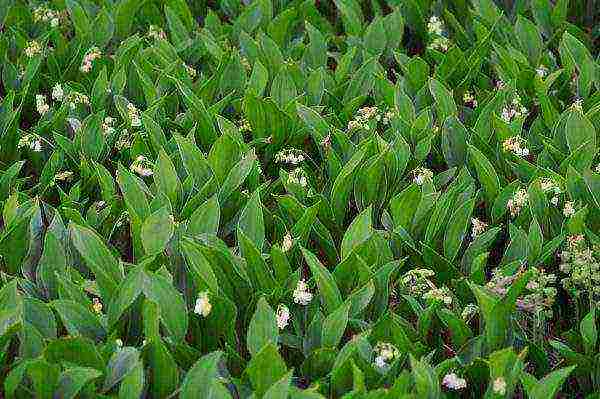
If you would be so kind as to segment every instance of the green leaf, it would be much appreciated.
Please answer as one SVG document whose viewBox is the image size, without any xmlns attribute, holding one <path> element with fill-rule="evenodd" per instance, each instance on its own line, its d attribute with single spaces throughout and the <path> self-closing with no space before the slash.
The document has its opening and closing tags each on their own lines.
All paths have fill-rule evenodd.
<svg viewBox="0 0 600 399">
<path fill-rule="evenodd" d="M 301 248 L 304 257 L 315 279 L 327 313 L 331 313 L 340 307 L 342 303 L 342 297 L 333 277 L 329 271 L 325 268 L 314 254 L 303 248 Z"/>
<path fill-rule="evenodd" d="M 339 344 L 347 326 L 350 307 L 351 302 L 346 302 L 346 303 L 327 316 L 323 323 L 321 343 L 323 347 L 330 348 L 336 348 Z"/>
<path fill-rule="evenodd" d="M 188 324 L 187 308 L 184 300 L 181 294 L 173 287 L 168 279 L 158 274 L 149 277 L 149 281 L 144 287 L 144 292 L 147 298 L 158 304 L 160 309 L 160 317 L 169 334 L 177 341 L 183 340 L 187 332 Z"/>
<path fill-rule="evenodd" d="M 470 219 L 475 205 L 475 199 L 470 200 L 465 202 L 458 207 L 451 216 L 445 233 L 444 242 L 444 255 L 449 261 L 453 261 L 461 247 L 470 223 Z"/>
<path fill-rule="evenodd" d="M 276 318 L 276 314 L 265 299 L 262 296 L 257 303 L 256 310 L 252 318 L 248 327 L 247 342 L 247 346 L 250 353 L 254 358 L 262 349 L 271 344 L 276 345 L 278 337 L 278 331 Z"/>
<path fill-rule="evenodd" d="M 118 349 L 111 357 L 108 363 L 105 381 L 104 380 L 103 390 L 107 391 L 118 383 L 136 368 L 139 362 L 139 354 L 138 350 L 132 347 L 123 347 L 125 348 Z"/>
<path fill-rule="evenodd" d="M 222 352 L 217 351 L 208 354 L 199 359 L 187 373 L 181 387 L 181 399 L 189 399 L 204 398 L 211 399 L 226 398 L 230 397 L 225 388 L 221 385 L 219 371 L 219 363 L 222 356 Z M 224 397 L 218 395 L 224 393 Z"/>
<path fill-rule="evenodd" d="M 494 168 L 485 155 L 474 147 L 469 144 L 468 149 L 469 155 L 475 167 L 479 181 L 483 187 L 486 197 L 486 201 L 488 204 L 493 204 L 500 188 L 500 182 L 497 174 Z"/>
<path fill-rule="evenodd" d="M 260 194 L 261 188 L 259 188 L 254 191 L 240 215 L 238 223 L 238 232 L 242 232 L 247 238 L 251 240 L 259 251 L 262 251 L 265 238 L 265 230 L 262 206 L 260 199 Z M 239 236 L 237 241 L 241 241 Z"/>
<path fill-rule="evenodd" d="M 283 359 L 277 350 L 277 346 L 273 343 L 267 343 L 262 350 L 254 355 L 248 365 L 245 371 L 251 381 L 255 394 L 259 397 L 263 397 L 264 393 L 274 384 L 282 378 L 287 373 L 286 365 Z"/>
<path fill-rule="evenodd" d="M 61 374 L 55 394 L 58 397 L 68 399 L 74 399 L 83 388 L 102 375 L 101 371 L 91 368 L 77 367 L 67 369 Z"/>
<path fill-rule="evenodd" d="M 231 194 L 241 186 L 249 174 L 256 160 L 255 149 L 250 149 L 233 169 L 229 172 L 218 193 L 218 201 L 220 204 L 224 204 Z"/>
<path fill-rule="evenodd" d="M 70 335 L 81 335 L 95 340 L 99 340 L 105 338 L 106 332 L 99 320 L 91 311 L 79 303 L 69 300 L 56 300 L 51 302 L 51 306 L 56 310 Z"/>
<path fill-rule="evenodd" d="M 373 233 L 372 220 L 372 207 L 370 206 L 358 215 L 350 225 L 343 238 L 341 246 L 342 260 L 346 258 L 355 248 L 369 239 Z"/>
<path fill-rule="evenodd" d="M 595 349 L 598 335 L 595 316 L 596 312 L 595 307 L 580 321 L 580 331 L 583 341 L 585 352 L 587 354 L 591 354 L 595 353 Z"/>
<path fill-rule="evenodd" d="M 164 251 L 174 232 L 174 223 L 173 216 L 171 215 L 167 206 L 165 206 L 150 215 L 144 222 L 141 228 L 141 238 L 142 244 L 147 255 L 156 255 Z"/>
<path fill-rule="evenodd" d="M 101 296 L 104 300 L 108 300 L 113 297 L 118 285 L 123 278 L 123 270 L 122 266 L 97 234 L 92 230 L 76 224 L 70 224 L 70 235 L 74 246 L 85 260 L 87 265 L 94 274 L 100 290 Z"/>
</svg>

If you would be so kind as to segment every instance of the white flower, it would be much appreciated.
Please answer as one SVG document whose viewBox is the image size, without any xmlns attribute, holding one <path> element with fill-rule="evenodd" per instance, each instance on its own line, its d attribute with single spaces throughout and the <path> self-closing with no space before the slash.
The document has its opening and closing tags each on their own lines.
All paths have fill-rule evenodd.
<svg viewBox="0 0 600 399">
<path fill-rule="evenodd" d="M 24 51 L 27 57 L 31 58 L 41 53 L 42 52 L 42 48 L 40 44 L 36 40 L 32 40 L 28 42 L 27 46 Z"/>
<path fill-rule="evenodd" d="M 148 37 L 149 37 L 155 40 L 159 40 L 161 39 L 166 40 L 166 35 L 164 31 L 155 25 L 150 25 L 148 33 Z"/>
<path fill-rule="evenodd" d="M 142 154 L 136 158 L 136 160 L 131 164 L 130 169 L 139 175 L 145 177 L 153 175 L 152 165 Z"/>
<path fill-rule="evenodd" d="M 419 168 L 418 168 L 413 171 L 414 177 L 413 181 L 418 185 L 422 185 L 426 182 L 432 180 L 433 176 L 433 172 L 430 170 L 426 168 L 421 167 Z"/>
<path fill-rule="evenodd" d="M 466 90 L 463 96 L 463 103 L 470 105 L 474 108 L 476 108 L 478 104 L 477 101 L 470 91 Z"/>
<path fill-rule="evenodd" d="M 293 244 L 293 239 L 291 235 L 292 234 L 287 233 L 284 237 L 282 244 L 282 250 L 285 252 L 289 251 L 292 248 Z"/>
<path fill-rule="evenodd" d="M 507 385 L 505 380 L 503 377 L 499 377 L 494 380 L 493 385 L 493 392 L 499 395 L 505 395 L 506 393 L 506 389 Z"/>
<path fill-rule="evenodd" d="M 442 385 L 449 389 L 454 390 L 460 390 L 466 388 L 467 384 L 465 379 L 459 377 L 453 372 L 445 375 L 442 381 Z"/>
<path fill-rule="evenodd" d="M 544 65 L 540 65 L 536 70 L 536 74 L 541 78 L 543 78 L 547 75 L 548 71 L 548 70 Z"/>
<path fill-rule="evenodd" d="M 99 48 L 95 46 L 91 48 L 90 48 L 84 57 L 82 64 L 80 68 L 81 72 L 87 73 L 92 69 L 94 60 L 101 57 L 101 53 Z"/>
<path fill-rule="evenodd" d="M 471 219 L 472 225 L 472 229 L 471 233 L 472 239 L 474 239 L 485 231 L 488 226 L 488 224 L 482 221 L 477 218 L 473 218 Z"/>
<path fill-rule="evenodd" d="M 595 171 L 598 173 L 600 173 L 600 162 L 596 167 Z"/>
<path fill-rule="evenodd" d="M 37 95 L 36 96 L 36 108 L 37 112 L 41 115 L 43 115 L 49 111 L 49 106 L 46 102 L 46 98 L 45 95 L 39 94 Z"/>
<path fill-rule="evenodd" d="M 566 217 L 572 217 L 575 213 L 574 204 L 572 201 L 568 201 L 564 203 L 563 214 Z"/>
<path fill-rule="evenodd" d="M 122 347 L 123 346 L 123 342 L 122 340 L 117 338 L 115 341 L 115 343 L 118 347 Z"/>
<path fill-rule="evenodd" d="M 583 110 L 583 100 L 579 98 L 573 102 L 572 107 L 575 110 L 579 112 L 582 112 Z"/>
<path fill-rule="evenodd" d="M 524 189 L 519 189 L 514 195 L 512 199 L 507 202 L 507 206 L 510 212 L 513 217 L 520 213 L 521 209 L 525 206 L 528 200 L 528 192 Z"/>
<path fill-rule="evenodd" d="M 443 25 L 442 21 L 436 16 L 431 16 L 429 20 L 427 25 L 428 31 L 431 34 L 438 35 L 442 35 Z"/>
<path fill-rule="evenodd" d="M 203 316 L 201 317 L 206 317 L 210 314 L 212 307 L 209 301 L 208 292 L 204 291 L 199 293 L 196 301 L 194 309 L 194 313 Z"/>
<path fill-rule="evenodd" d="M 67 170 L 56 174 L 55 177 L 56 180 L 58 180 L 62 181 L 70 179 L 73 175 L 73 172 Z"/>
<path fill-rule="evenodd" d="M 376 356 L 374 362 L 375 365 L 379 368 L 385 368 L 387 365 L 385 358 L 382 356 Z"/>
<path fill-rule="evenodd" d="M 280 163 L 286 163 L 294 165 L 298 164 L 304 161 L 305 157 L 301 151 L 291 148 L 285 149 L 278 152 L 275 156 L 275 162 Z"/>
<path fill-rule="evenodd" d="M 306 177 L 302 168 L 298 167 L 291 171 L 288 175 L 288 177 L 287 182 L 299 185 L 302 187 L 306 187 L 308 183 Z"/>
<path fill-rule="evenodd" d="M 52 92 L 52 98 L 56 101 L 62 101 L 64 94 L 63 88 L 62 88 L 61 84 L 58 83 L 53 87 Z"/>
<path fill-rule="evenodd" d="M 293 298 L 295 303 L 302 305 L 308 305 L 312 301 L 313 295 L 309 290 L 309 288 L 304 279 L 300 279 L 298 282 L 296 287 L 293 293 Z"/>
<path fill-rule="evenodd" d="M 550 201 L 552 205 L 557 206 L 559 202 L 559 197 L 557 196 L 553 196 Z"/>
<path fill-rule="evenodd" d="M 94 297 L 92 307 L 95 313 L 99 314 L 102 312 L 103 306 L 100 300 L 96 297 Z"/>
<path fill-rule="evenodd" d="M 290 314 L 289 310 L 287 306 L 283 304 L 279 304 L 278 306 L 276 315 L 277 323 L 278 328 L 284 330 L 287 326 L 290 318 Z"/>
<path fill-rule="evenodd" d="M 42 145 L 41 140 L 37 139 L 30 144 L 30 149 L 34 151 L 35 152 L 41 152 L 42 150 Z"/>
<path fill-rule="evenodd" d="M 129 102 L 127 106 L 128 115 L 131 121 L 131 126 L 136 127 L 142 126 L 141 125 L 141 120 L 139 116 L 139 112 L 135 105 Z"/>
<path fill-rule="evenodd" d="M 59 25 L 59 18 L 55 17 L 51 19 L 50 23 L 51 27 L 58 27 Z"/>
<path fill-rule="evenodd" d="M 387 369 L 388 365 L 400 356 L 398 349 L 392 344 L 387 342 L 378 342 L 375 346 L 373 350 L 375 355 L 374 362 L 375 366 L 381 369 Z"/>
</svg>

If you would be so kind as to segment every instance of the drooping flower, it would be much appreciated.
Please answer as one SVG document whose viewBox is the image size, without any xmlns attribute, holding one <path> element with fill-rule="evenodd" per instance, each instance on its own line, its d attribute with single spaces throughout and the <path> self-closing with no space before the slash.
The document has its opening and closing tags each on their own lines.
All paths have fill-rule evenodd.
<svg viewBox="0 0 600 399">
<path fill-rule="evenodd" d="M 37 112 L 41 115 L 43 115 L 49 111 L 49 106 L 46 102 L 46 96 L 42 94 L 38 94 L 37 96 L 36 94 L 36 108 Z"/>
<path fill-rule="evenodd" d="M 499 377 L 494 380 L 493 385 L 493 392 L 499 395 L 505 395 L 506 393 L 506 389 L 507 385 L 505 380 L 503 377 Z"/>
<path fill-rule="evenodd" d="M 456 373 L 452 372 L 445 375 L 442 381 L 442 385 L 447 388 L 453 390 L 460 390 L 466 388 L 467 384 L 466 380 L 460 377 L 456 374 Z"/>
<path fill-rule="evenodd" d="M 199 293 L 195 303 L 194 312 L 195 313 L 203 317 L 207 317 L 210 313 L 212 309 L 212 306 L 209 299 L 208 291 L 204 291 Z"/>
<path fill-rule="evenodd" d="M 284 237 L 282 244 L 282 250 L 285 252 L 289 251 L 292 247 L 294 242 L 293 243 L 293 239 L 290 233 L 286 233 L 286 234 Z"/>
<path fill-rule="evenodd" d="M 95 46 L 90 48 L 84 57 L 84 58 L 80 67 L 80 71 L 84 73 L 86 73 L 90 72 L 93 66 L 93 61 L 101 57 L 101 53 L 99 48 Z"/>
<path fill-rule="evenodd" d="M 388 342 L 378 342 L 375 346 L 373 350 L 375 356 L 374 359 L 374 363 L 377 368 L 385 370 L 389 365 L 392 362 L 400 356 L 398 349 L 392 344 Z"/>
<path fill-rule="evenodd" d="M 471 219 L 472 227 L 471 235 L 472 239 L 474 239 L 481 234 L 487 229 L 488 225 L 488 224 L 482 221 L 477 218 L 473 218 Z"/>
<path fill-rule="evenodd" d="M 309 288 L 304 279 L 300 279 L 298 282 L 296 287 L 293 293 L 293 298 L 295 303 L 305 306 L 309 304 L 312 301 L 313 295 L 309 290 Z"/>
<path fill-rule="evenodd" d="M 568 201 L 564 203 L 563 214 L 566 217 L 572 217 L 575 213 L 574 203 L 572 201 Z"/>
<path fill-rule="evenodd" d="M 95 312 L 99 314 L 102 312 L 103 306 L 100 300 L 96 297 L 94 297 L 92 307 L 94 311 Z"/>
<path fill-rule="evenodd" d="M 416 168 L 413 172 L 414 177 L 413 181 L 418 185 L 422 185 L 426 182 L 430 182 L 431 181 L 433 177 L 433 173 L 432 171 L 428 169 L 423 167 L 418 167 L 420 168 Z"/>
<path fill-rule="evenodd" d="M 153 175 L 152 164 L 147 160 L 145 156 L 139 155 L 133 163 L 131 164 L 130 169 L 139 175 L 145 177 Z"/>
<path fill-rule="evenodd" d="M 35 40 L 32 40 L 28 42 L 27 46 L 24 51 L 26 56 L 29 58 L 33 58 L 34 56 L 38 55 L 42 52 L 42 48 L 39 42 Z"/>
<path fill-rule="evenodd" d="M 283 304 L 279 304 L 277 309 L 276 316 L 277 324 L 278 328 L 282 330 L 286 328 L 289 322 L 290 316 L 289 308 L 285 305 Z"/>
<path fill-rule="evenodd" d="M 53 88 L 52 91 L 52 99 L 56 101 L 62 101 L 64 95 L 64 91 L 60 83 L 56 83 Z"/>
</svg>

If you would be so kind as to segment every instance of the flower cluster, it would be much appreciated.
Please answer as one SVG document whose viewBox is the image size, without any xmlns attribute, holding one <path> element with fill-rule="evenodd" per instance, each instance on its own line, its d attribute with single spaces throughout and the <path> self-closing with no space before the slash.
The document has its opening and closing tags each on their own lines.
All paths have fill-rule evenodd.
<svg viewBox="0 0 600 399">
<path fill-rule="evenodd" d="M 197 75 L 197 73 L 196 69 L 186 64 L 184 64 L 186 71 L 191 79 L 194 79 Z"/>
<path fill-rule="evenodd" d="M 150 38 L 154 40 L 166 40 L 167 38 L 166 34 L 163 29 L 155 25 L 150 25 L 148 31 L 147 36 Z"/>
<path fill-rule="evenodd" d="M 428 31 L 429 35 L 433 37 L 433 40 L 429 43 L 428 48 L 430 49 L 442 51 L 447 51 L 449 46 L 449 41 L 447 37 L 445 37 L 443 33 L 445 29 L 443 22 L 436 16 L 432 16 L 429 20 L 427 26 Z"/>
<path fill-rule="evenodd" d="M 359 129 L 370 130 L 371 126 L 370 126 L 369 122 L 373 120 L 377 121 L 377 122 L 381 120 L 381 116 L 379 110 L 376 106 L 371 107 L 363 107 L 358 110 L 354 118 L 348 122 L 347 129 L 349 131 L 351 131 Z"/>
<path fill-rule="evenodd" d="M 89 97 L 86 95 L 75 91 L 71 91 L 66 97 L 66 99 L 71 109 L 75 109 L 79 104 L 84 105 L 88 105 L 90 104 Z"/>
<path fill-rule="evenodd" d="M 572 292 L 577 296 L 586 293 L 592 298 L 600 294 L 600 258 L 598 248 L 594 251 L 585 245 L 585 241 L 583 236 L 572 236 L 568 241 L 568 248 L 560 253 L 561 263 L 559 267 L 560 271 L 567 275 L 560 281 L 565 289 Z"/>
<path fill-rule="evenodd" d="M 288 252 L 292 247 L 294 242 L 292 237 L 290 233 L 286 233 L 286 234 L 283 239 L 282 244 L 282 249 L 284 252 Z"/>
<path fill-rule="evenodd" d="M 304 161 L 305 159 L 303 152 L 297 149 L 289 148 L 290 149 L 285 149 L 278 152 L 275 156 L 275 162 L 280 163 L 285 163 L 295 165 L 300 163 Z"/>
<path fill-rule="evenodd" d="M 453 390 L 459 390 L 463 389 L 467 387 L 467 383 L 465 379 L 460 377 L 459 377 L 456 373 L 452 372 L 447 374 L 443 377 L 442 384 L 442 385 L 448 389 Z"/>
<path fill-rule="evenodd" d="M 522 105 L 520 96 L 517 93 L 513 98 L 510 104 L 504 108 L 503 108 L 501 116 L 504 121 L 508 123 L 512 121 L 513 119 L 523 117 L 521 116 L 526 116 L 528 112 L 527 108 Z"/>
<path fill-rule="evenodd" d="M 436 274 L 432 270 L 428 269 L 413 269 L 406 272 L 400 281 L 403 286 L 409 293 L 414 295 L 421 296 L 436 286 L 428 279 Z"/>
<path fill-rule="evenodd" d="M 503 141 L 503 150 L 506 152 L 511 152 L 515 155 L 521 157 L 528 157 L 530 153 L 529 149 L 525 146 L 526 142 L 524 139 L 519 136 L 514 136 L 507 139 Z"/>
<path fill-rule="evenodd" d="M 559 196 L 562 192 L 560 187 L 553 179 L 549 178 L 543 178 L 541 181 L 541 189 L 546 193 L 552 193 L 552 197 L 550 201 L 551 205 L 557 206 L 559 202 Z"/>
<path fill-rule="evenodd" d="M 46 96 L 42 94 L 37 94 L 36 97 L 36 109 L 39 114 L 42 115 L 46 114 L 49 110 L 50 108 L 48 104 L 46 102 Z"/>
<path fill-rule="evenodd" d="M 62 101 L 64 96 L 64 91 L 61 84 L 60 83 L 56 83 L 53 88 L 52 91 L 51 95 L 53 100 L 58 101 Z"/>
<path fill-rule="evenodd" d="M 195 313 L 203 317 L 207 317 L 210 313 L 212 309 L 212 306 L 209 299 L 208 291 L 203 291 L 199 293 L 195 303 L 194 312 Z"/>
<path fill-rule="evenodd" d="M 99 298 L 95 297 L 93 299 L 92 308 L 96 314 L 101 314 L 103 307 L 103 305 Z"/>
<path fill-rule="evenodd" d="M 247 119 L 243 118 L 240 122 L 239 129 L 241 132 L 251 132 L 252 130 L 252 128 L 250 124 Z"/>
<path fill-rule="evenodd" d="M 467 90 L 463 95 L 463 103 L 468 106 L 472 108 L 476 108 L 478 105 L 478 103 L 476 99 L 471 92 Z"/>
<path fill-rule="evenodd" d="M 381 369 L 386 369 L 390 363 L 399 358 L 400 354 L 398 350 L 393 344 L 386 342 L 378 342 L 375 346 L 373 350 L 375 356 L 374 361 L 375 366 Z"/>
<path fill-rule="evenodd" d="M 472 227 L 471 234 L 472 239 L 474 239 L 481 234 L 487 229 L 488 225 L 488 224 L 482 221 L 477 218 L 471 218 Z"/>
<path fill-rule="evenodd" d="M 32 58 L 42 53 L 42 47 L 39 42 L 35 40 L 30 40 L 32 41 L 29 41 L 24 51 L 26 56 L 30 58 Z"/>
<path fill-rule="evenodd" d="M 282 330 L 286 328 L 289 322 L 290 316 L 289 308 L 285 305 L 283 304 L 279 304 L 276 313 L 276 319 L 278 328 Z"/>
<path fill-rule="evenodd" d="M 556 288 L 552 286 L 556 281 L 555 274 L 547 273 L 542 269 L 532 268 L 533 274 L 526 287 L 527 292 L 522 298 L 517 299 L 517 305 L 519 309 L 534 313 L 541 313 L 548 318 L 552 316 L 552 306 L 554 303 L 557 292 Z"/>
<path fill-rule="evenodd" d="M 479 307 L 473 303 L 468 303 L 464 308 L 461 313 L 461 317 L 463 320 L 468 321 L 475 315 L 479 312 Z"/>
<path fill-rule="evenodd" d="M 101 53 L 99 48 L 95 46 L 91 48 L 90 48 L 84 57 L 84 58 L 80 67 L 80 71 L 84 73 L 86 73 L 90 72 L 93 66 L 93 61 L 101 57 Z"/>
<path fill-rule="evenodd" d="M 536 74 L 541 78 L 542 78 L 546 77 L 548 73 L 548 69 L 546 66 L 542 65 L 541 65 L 536 68 Z"/>
<path fill-rule="evenodd" d="M 514 217 L 518 215 L 523 207 L 527 204 L 529 197 L 527 191 L 524 189 L 520 189 L 514 194 L 513 198 L 509 199 L 507 203 L 508 208 L 512 217 Z"/>
<path fill-rule="evenodd" d="M 431 182 L 433 178 L 433 172 L 429 169 L 422 167 L 420 167 L 413 170 L 413 176 L 414 174 L 413 182 L 417 184 L 418 185 L 422 185 L 427 182 Z"/>
<path fill-rule="evenodd" d="M 423 298 L 429 303 L 433 303 L 440 302 L 446 305 L 451 305 L 452 301 L 451 291 L 446 287 L 442 287 L 440 288 L 432 288 L 428 291 L 423 294 Z"/>
<path fill-rule="evenodd" d="M 34 22 L 45 22 L 45 23 L 49 22 L 52 27 L 57 27 L 60 23 L 61 14 L 57 11 L 51 9 L 43 5 L 38 7 L 33 10 L 33 18 Z"/>
<path fill-rule="evenodd" d="M 117 142 L 115 144 L 115 148 L 119 150 L 126 149 L 124 148 L 129 148 L 131 145 L 132 138 L 130 133 L 127 129 L 123 129 L 121 133 L 119 134 Z"/>
<path fill-rule="evenodd" d="M 32 134 L 26 134 L 21 137 L 18 143 L 18 148 L 22 148 L 27 147 L 33 151 L 36 152 L 41 152 L 42 150 L 42 145 L 41 141 L 36 135 Z"/>
<path fill-rule="evenodd" d="M 293 292 L 293 299 L 295 303 L 302 305 L 308 305 L 312 301 L 313 295 L 310 291 L 308 286 L 304 279 L 300 279 L 298 282 L 296 287 Z"/>
<path fill-rule="evenodd" d="M 108 116 L 106 117 L 105 117 L 101 126 L 101 128 L 102 132 L 106 135 L 112 134 L 115 130 L 113 126 L 115 119 L 109 116 Z"/>
<path fill-rule="evenodd" d="M 55 180 L 62 181 L 66 181 L 71 179 L 73 175 L 73 172 L 71 171 L 65 170 L 67 171 L 58 172 L 60 173 L 55 174 Z"/>
<path fill-rule="evenodd" d="M 495 394 L 500 395 L 505 395 L 506 393 L 507 384 L 504 378 L 503 377 L 499 377 L 494 380 L 494 381 L 492 385 L 492 389 Z"/>
<path fill-rule="evenodd" d="M 287 178 L 287 182 L 292 184 L 296 184 L 302 187 L 306 187 L 308 183 L 304 170 L 301 168 L 295 168 L 289 173 Z"/>
<path fill-rule="evenodd" d="M 500 269 L 494 269 L 492 272 L 492 277 L 486 285 L 488 289 L 499 296 L 503 297 L 508 291 L 513 282 L 519 277 L 523 269 L 513 275 L 506 276 Z"/>
<path fill-rule="evenodd" d="M 149 176 L 153 175 L 152 164 L 147 160 L 145 156 L 139 155 L 133 163 L 131 164 L 130 169 L 136 173 L 141 176 Z"/>
<path fill-rule="evenodd" d="M 563 215 L 566 217 L 572 217 L 576 212 L 573 201 L 569 201 L 565 202 L 563 210 Z"/>
<path fill-rule="evenodd" d="M 241 65 L 248 71 L 249 71 L 253 68 L 252 67 L 250 63 L 247 58 L 243 57 L 241 57 L 240 60 Z"/>
<path fill-rule="evenodd" d="M 139 111 L 133 103 L 129 102 L 127 104 L 127 110 L 128 116 L 131 122 L 131 126 L 136 127 L 142 126 L 141 125 L 141 120 L 139 115 Z"/>
</svg>

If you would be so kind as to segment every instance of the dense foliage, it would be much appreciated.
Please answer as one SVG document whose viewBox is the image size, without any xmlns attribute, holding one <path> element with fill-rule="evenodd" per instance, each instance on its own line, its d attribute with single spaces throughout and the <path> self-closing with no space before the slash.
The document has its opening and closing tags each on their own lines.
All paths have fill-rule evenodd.
<svg viewBox="0 0 600 399">
<path fill-rule="evenodd" d="M 0 381 L 4 398 L 245 398 L 292 399 L 503 398 L 600 397 L 600 361 L 597 323 L 600 289 L 600 123 L 599 5 L 594 0 L 204 0 L 56 0 L 50 1 L 0 0 Z"/>
</svg>

